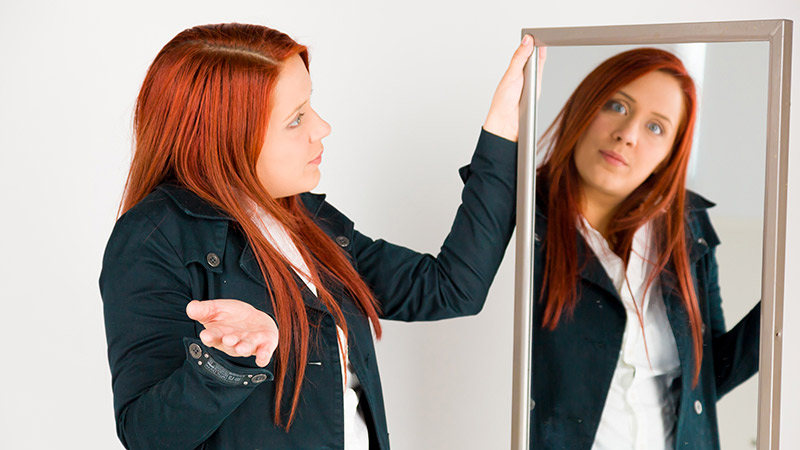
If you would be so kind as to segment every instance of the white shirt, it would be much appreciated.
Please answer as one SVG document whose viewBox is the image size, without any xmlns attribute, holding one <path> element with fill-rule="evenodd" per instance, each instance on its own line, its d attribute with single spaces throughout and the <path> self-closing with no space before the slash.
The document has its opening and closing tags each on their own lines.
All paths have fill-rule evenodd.
<svg viewBox="0 0 800 450">
<path fill-rule="evenodd" d="M 582 217 L 586 229 L 578 227 L 618 291 L 626 312 L 626 323 L 622 345 L 592 449 L 597 450 L 638 450 L 669 449 L 674 448 L 674 435 L 677 416 L 676 407 L 680 391 L 671 388 L 675 379 L 680 376 L 680 365 L 676 342 L 667 317 L 660 285 L 657 277 L 645 294 L 646 283 L 654 267 L 648 260 L 654 260 L 656 256 L 651 239 L 652 228 L 649 223 L 642 226 L 634 235 L 627 271 L 623 268 L 623 261 L 610 248 L 604 237 Z M 636 309 L 637 305 L 643 318 L 644 338 Z"/>
<path fill-rule="evenodd" d="M 369 450 L 369 439 L 368 430 L 364 414 L 359 405 L 360 382 L 353 370 L 348 357 L 348 350 L 347 337 L 341 328 L 337 326 L 337 332 L 340 345 L 339 357 L 340 361 L 343 397 L 345 450 Z M 303 280 L 311 292 L 317 295 L 317 290 L 310 277 L 308 267 L 296 246 L 283 226 L 274 217 L 260 210 L 259 213 L 252 216 L 255 222 L 272 246 L 289 260 L 298 276 Z"/>
</svg>

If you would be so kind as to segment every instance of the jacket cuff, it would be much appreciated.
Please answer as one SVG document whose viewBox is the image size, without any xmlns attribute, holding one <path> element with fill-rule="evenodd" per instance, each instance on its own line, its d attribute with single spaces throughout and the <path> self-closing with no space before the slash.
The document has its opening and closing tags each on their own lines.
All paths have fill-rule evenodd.
<svg viewBox="0 0 800 450">
<path fill-rule="evenodd" d="M 472 163 L 462 167 L 458 170 L 463 183 L 465 183 L 473 171 L 473 167 L 476 162 L 481 163 L 489 160 L 503 170 L 510 170 L 514 175 L 516 171 L 517 155 L 517 142 L 511 141 L 496 135 L 481 128 L 481 131 L 473 158 Z"/>
<path fill-rule="evenodd" d="M 193 367 L 200 372 L 224 385 L 230 386 L 253 387 L 257 386 L 265 381 L 270 381 L 274 379 L 273 373 L 265 369 L 257 369 L 235 366 L 224 360 L 218 356 L 220 352 L 213 351 L 207 347 L 198 339 L 184 337 L 183 339 L 187 360 L 191 362 Z"/>
</svg>

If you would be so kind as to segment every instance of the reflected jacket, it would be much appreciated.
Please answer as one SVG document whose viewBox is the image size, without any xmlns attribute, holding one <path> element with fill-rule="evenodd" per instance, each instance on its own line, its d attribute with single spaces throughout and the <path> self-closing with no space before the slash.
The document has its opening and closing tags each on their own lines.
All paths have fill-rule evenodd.
<svg viewBox="0 0 800 450">
<path fill-rule="evenodd" d="M 547 211 L 537 206 L 547 204 L 542 194 L 537 197 L 537 205 L 534 246 L 536 298 L 533 309 L 532 387 L 530 449 L 591 449 L 620 353 L 626 321 L 626 313 L 618 293 L 599 260 L 577 231 L 579 279 L 579 298 L 572 317 L 563 316 L 554 331 L 541 327 L 545 304 L 541 301 L 547 226 Z M 675 448 L 696 450 L 719 449 L 716 403 L 719 398 L 757 372 L 760 322 L 760 301 L 734 328 L 726 332 L 722 310 L 715 249 L 720 242 L 706 210 L 714 204 L 692 192 L 687 190 L 686 205 L 687 246 L 691 273 L 702 319 L 703 354 L 698 384 L 693 389 L 694 360 L 693 344 L 689 320 L 669 264 L 659 278 L 667 315 L 677 346 L 681 369 L 679 402 L 676 408 Z"/>
<path fill-rule="evenodd" d="M 130 449 L 344 449 L 342 382 L 335 320 L 318 299 L 300 284 L 311 325 L 308 361 L 296 417 L 288 433 L 273 423 L 275 388 L 272 363 L 260 369 L 252 358 L 237 358 L 203 345 L 198 336 L 203 326 L 187 317 L 184 309 L 191 299 L 236 298 L 274 316 L 268 296 L 269 290 L 247 241 L 231 218 L 187 190 L 173 185 L 162 185 L 118 219 L 107 246 L 100 278 L 118 437 Z M 471 164 L 460 171 L 465 184 L 453 224 L 437 258 L 379 240 L 373 240 L 354 230 L 353 223 L 318 195 L 302 193 L 301 198 L 312 219 L 338 244 L 380 302 L 381 318 L 408 321 L 442 319 L 479 313 L 513 230 L 515 216 L 516 144 L 482 130 Z M 370 434 L 371 448 L 390 448 L 380 379 L 369 322 L 339 284 L 326 285 L 341 307 L 347 321 L 350 362 L 362 385 L 361 401 Z M 288 384 L 285 392 L 293 392 L 295 386 Z"/>
</svg>

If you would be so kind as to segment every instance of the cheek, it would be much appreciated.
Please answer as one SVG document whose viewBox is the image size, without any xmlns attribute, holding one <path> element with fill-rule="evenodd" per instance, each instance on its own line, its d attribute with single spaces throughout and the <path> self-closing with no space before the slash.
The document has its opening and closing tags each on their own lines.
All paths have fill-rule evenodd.
<svg viewBox="0 0 800 450">
<path fill-rule="evenodd" d="M 660 142 L 656 149 L 653 153 L 656 166 L 660 166 L 662 163 L 666 163 L 669 159 L 672 153 L 675 142 L 675 138 L 673 137 L 667 141 L 669 142 Z"/>
<path fill-rule="evenodd" d="M 599 148 L 603 142 L 608 141 L 603 139 L 604 136 L 610 136 L 610 131 L 607 131 L 612 127 L 611 120 L 603 114 L 598 114 L 592 121 L 576 143 L 576 149 L 575 158 L 584 157 L 595 147 Z"/>
<path fill-rule="evenodd" d="M 281 169 L 290 170 L 298 165 L 300 160 L 305 156 L 305 149 L 299 140 L 292 137 L 273 141 L 272 143 L 272 150 L 267 156 L 265 161 L 272 165 L 276 171 Z"/>
<path fill-rule="evenodd" d="M 643 178 L 647 178 L 647 176 L 664 168 L 668 162 L 671 152 L 671 147 L 664 147 L 663 144 L 655 148 L 643 149 L 639 156 L 639 165 Z"/>
<path fill-rule="evenodd" d="M 264 184 L 279 184 L 293 173 L 296 173 L 296 168 L 297 164 L 292 157 L 292 149 L 290 143 L 285 139 L 271 139 L 262 149 L 262 151 L 257 161 L 257 172 L 259 176 Z"/>
<path fill-rule="evenodd" d="M 596 145 L 593 131 L 591 127 L 576 141 L 575 148 L 573 155 L 573 160 L 579 170 L 585 167 L 589 162 L 591 157 L 592 151 Z"/>
</svg>

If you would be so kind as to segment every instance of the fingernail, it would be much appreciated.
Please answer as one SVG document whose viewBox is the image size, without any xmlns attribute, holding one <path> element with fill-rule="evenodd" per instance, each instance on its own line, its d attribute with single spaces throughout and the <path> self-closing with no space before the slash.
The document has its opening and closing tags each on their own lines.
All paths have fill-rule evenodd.
<svg viewBox="0 0 800 450">
<path fill-rule="evenodd" d="M 525 35 L 523 38 L 522 43 L 523 45 L 527 45 L 531 42 L 531 38 L 530 35 Z"/>
</svg>

